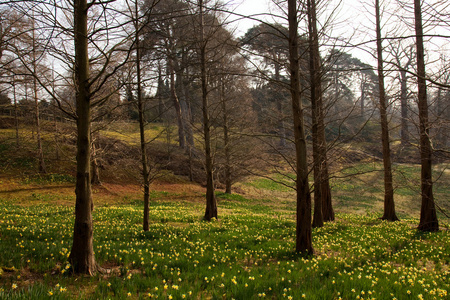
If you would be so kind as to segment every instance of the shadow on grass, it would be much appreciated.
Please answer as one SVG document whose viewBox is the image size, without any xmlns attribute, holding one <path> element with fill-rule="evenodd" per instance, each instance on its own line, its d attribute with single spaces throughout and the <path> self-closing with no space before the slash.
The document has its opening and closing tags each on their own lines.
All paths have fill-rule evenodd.
<svg viewBox="0 0 450 300">
<path fill-rule="evenodd" d="M 0 191 L 0 195 L 3 194 L 19 192 L 25 191 L 29 191 L 48 190 L 55 190 L 63 188 L 73 188 L 74 186 L 72 183 L 71 185 L 67 185 L 49 186 L 37 187 L 25 188 L 15 189 Z"/>
</svg>

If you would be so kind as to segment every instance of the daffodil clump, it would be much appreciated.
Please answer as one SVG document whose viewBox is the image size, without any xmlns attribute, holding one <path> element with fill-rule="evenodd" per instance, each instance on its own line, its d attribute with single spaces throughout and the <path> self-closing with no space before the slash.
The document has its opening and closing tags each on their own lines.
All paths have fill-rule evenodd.
<svg viewBox="0 0 450 300">
<path fill-rule="evenodd" d="M 450 234 L 448 230 L 427 234 L 416 232 L 417 220 L 407 219 L 392 223 L 378 220 L 376 215 L 337 214 L 337 220 L 313 231 L 315 256 L 302 257 L 294 253 L 295 223 L 295 207 L 290 203 L 283 205 L 271 205 L 266 201 L 219 197 L 219 220 L 208 222 L 201 221 L 204 204 L 186 202 L 152 201 L 150 209 L 150 231 L 142 232 L 142 205 L 138 202 L 129 205 L 96 207 L 94 213 L 95 255 L 99 264 L 112 270 L 109 274 L 100 274 L 92 278 L 71 275 L 71 267 L 67 260 L 70 253 L 74 214 L 72 207 L 43 205 L 25 207 L 3 202 L 0 206 L 0 267 L 7 269 L 0 277 L 0 299 L 77 299 L 81 298 L 94 299 L 311 299 L 448 299 L 450 291 Z"/>
</svg>

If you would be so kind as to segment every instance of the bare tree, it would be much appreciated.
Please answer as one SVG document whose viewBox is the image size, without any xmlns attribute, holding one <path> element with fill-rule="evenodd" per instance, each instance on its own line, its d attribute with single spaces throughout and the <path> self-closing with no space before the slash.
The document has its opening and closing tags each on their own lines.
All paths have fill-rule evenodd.
<svg viewBox="0 0 450 300">
<path fill-rule="evenodd" d="M 450 90 L 442 87 L 438 85 L 435 95 L 434 107 L 433 108 L 435 122 L 437 125 L 437 130 L 435 138 L 434 146 L 436 150 L 445 153 L 448 146 L 449 129 L 450 117 Z M 441 74 L 439 74 L 439 78 L 440 82 L 446 85 L 450 85 L 450 73 L 448 72 L 449 62 L 448 57 L 442 55 L 440 59 L 441 61 Z"/>
<path fill-rule="evenodd" d="M 74 66 L 76 94 L 77 134 L 77 160 L 75 220 L 74 228 L 73 243 L 69 258 L 76 273 L 86 273 L 92 275 L 97 272 L 98 268 L 95 258 L 93 247 L 93 225 L 92 218 L 93 202 L 92 198 L 90 174 L 91 142 L 90 128 L 91 126 L 91 97 L 88 46 L 88 34 L 87 23 L 89 7 L 86 0 L 74 0 L 74 9 L 73 13 L 74 23 L 74 35 L 75 57 Z"/>
<path fill-rule="evenodd" d="M 35 110 L 36 132 L 37 143 L 38 157 L 38 169 L 40 173 L 46 173 L 46 170 L 42 145 L 41 131 L 40 118 L 39 102 L 38 95 L 38 85 L 36 76 L 33 76 L 33 93 L 35 105 Z M 38 74 L 37 69 L 37 63 L 38 65 L 37 56 L 36 31 L 35 28 L 34 13 L 32 16 L 32 37 L 31 35 L 32 43 L 32 69 L 33 74 Z"/>
<path fill-rule="evenodd" d="M 137 0 L 135 3 L 134 26 L 135 24 L 135 44 L 136 58 L 135 65 L 136 63 L 137 86 L 137 93 L 138 109 L 139 119 L 140 139 L 141 155 L 142 171 L 144 191 L 144 205 L 143 228 L 144 232 L 149 230 L 149 196 L 150 174 L 149 167 L 147 161 L 148 157 L 147 156 L 146 148 L 145 129 L 144 106 L 142 94 L 141 77 L 141 61 L 140 36 L 139 13 Z"/>
<path fill-rule="evenodd" d="M 398 220 L 395 211 L 393 184 L 391 157 L 387 111 L 387 102 L 385 92 L 383 63 L 382 50 L 383 52 L 382 43 L 381 28 L 380 5 L 379 0 L 375 0 L 376 33 L 377 55 L 377 65 L 379 85 L 379 104 L 381 128 L 381 136 L 383 152 L 384 180 L 385 193 L 384 194 L 384 213 L 381 219 L 385 220 L 394 221 Z"/>
<path fill-rule="evenodd" d="M 67 87 L 63 94 L 54 89 L 54 85 L 47 84 L 49 75 L 45 75 L 44 79 L 34 72 L 32 68 L 27 68 L 43 89 L 56 101 L 59 108 L 67 115 L 76 120 L 77 129 L 76 174 L 76 182 L 75 191 L 76 197 L 73 242 L 69 258 L 75 273 L 84 273 L 92 275 L 102 269 L 96 263 L 93 247 L 93 224 L 92 219 L 93 203 L 91 187 L 92 172 L 91 167 L 92 148 L 91 127 L 95 107 L 99 108 L 97 118 L 101 118 L 104 113 L 99 107 L 105 105 L 117 91 L 121 87 L 110 88 L 109 83 L 114 76 L 129 60 L 130 51 L 128 42 L 130 38 L 126 33 L 117 28 L 123 28 L 123 19 L 117 17 L 117 6 L 110 2 L 90 2 L 88 5 L 87 0 L 75 0 L 71 2 L 39 2 L 39 6 L 34 2 L 22 2 L 15 8 L 26 15 L 31 5 L 36 11 L 36 19 L 40 25 L 41 33 L 39 39 L 40 47 L 60 64 L 60 68 L 66 68 L 67 74 L 59 76 Z M 110 33 L 116 29 L 115 36 Z"/>
<path fill-rule="evenodd" d="M 151 175 L 151 168 L 149 162 L 149 157 L 147 153 L 147 144 L 145 132 L 145 126 L 146 122 L 145 115 L 145 106 L 142 87 L 142 75 L 141 62 L 143 55 L 143 46 L 141 40 L 141 36 L 146 24 L 141 22 L 141 15 L 146 17 L 147 21 L 156 2 L 147 2 L 144 7 L 145 11 L 141 14 L 137 0 L 133 2 L 126 2 L 134 27 L 134 41 L 135 59 L 134 61 L 136 77 L 136 88 L 140 139 L 141 160 L 142 172 L 142 181 L 144 192 L 144 196 L 143 231 L 149 231 L 149 206 Z"/>
<path fill-rule="evenodd" d="M 300 83 L 299 53 L 298 40 L 298 16 L 297 1 L 293 0 L 288 0 L 289 43 L 290 88 L 291 86 L 292 105 L 296 154 L 296 169 L 297 177 L 296 181 L 297 201 L 296 230 L 296 251 L 305 254 L 313 254 L 312 242 L 311 211 L 311 198 L 309 189 L 307 157 L 306 142 L 304 130 L 303 109 L 301 102 Z"/>
<path fill-rule="evenodd" d="M 188 75 L 187 71 L 191 62 L 187 57 L 189 52 L 193 46 L 193 40 L 195 40 L 195 30 L 192 17 L 189 13 L 190 4 L 184 1 L 160 1 L 146 0 L 145 3 L 146 10 L 154 6 L 155 14 L 148 15 L 149 29 L 146 33 L 146 41 L 152 43 L 155 39 L 157 44 L 156 49 L 161 60 L 164 60 L 167 68 L 167 75 L 169 78 L 170 96 L 175 112 L 178 128 L 178 141 L 180 147 L 188 152 L 194 147 L 194 142 L 192 128 L 190 121 L 191 115 L 188 99 L 186 83 Z"/>
<path fill-rule="evenodd" d="M 323 221 L 334 221 L 334 212 L 332 207 L 327 158 L 327 145 L 325 135 L 323 98 L 321 83 L 323 74 L 321 65 L 319 47 L 319 37 L 317 29 L 316 4 L 316 0 L 307 0 L 309 48 L 310 92 L 311 96 L 312 125 L 314 182 L 314 210 L 313 227 L 323 227 Z"/>
<path fill-rule="evenodd" d="M 202 102 L 203 128 L 205 153 L 205 163 L 207 183 L 206 200 L 206 208 L 204 218 L 205 220 L 209 221 L 213 218 L 217 218 L 218 215 L 217 210 L 217 203 L 214 190 L 213 165 L 213 159 L 211 149 L 211 131 L 209 107 L 208 96 L 206 55 L 208 39 L 205 38 L 204 6 L 203 0 L 198 0 L 199 14 L 199 31 L 200 35 L 199 46 L 200 72 L 201 80 Z"/>
<path fill-rule="evenodd" d="M 421 165 L 421 188 L 422 200 L 420 218 L 418 229 L 422 231 L 438 231 L 439 227 L 434 200 L 433 192 L 432 169 L 432 149 L 430 141 L 429 132 L 428 108 L 427 93 L 425 65 L 425 60 L 423 36 L 422 15 L 421 0 L 414 0 L 414 11 L 415 29 L 416 45 L 417 67 L 418 98 L 419 120 L 420 147 Z"/>
<path fill-rule="evenodd" d="M 409 105 L 408 100 L 409 96 L 408 83 L 408 73 L 412 71 L 410 69 L 415 59 L 414 54 L 414 48 L 412 44 L 410 44 L 405 47 L 402 42 L 404 41 L 399 41 L 395 46 L 393 42 L 389 44 L 390 50 L 391 55 L 393 56 L 394 64 L 399 73 L 400 88 L 400 92 L 399 96 L 400 100 L 400 118 L 401 130 L 400 134 L 401 140 L 401 144 L 405 147 L 409 142 L 410 136 L 408 128 L 408 117 Z"/>
<path fill-rule="evenodd" d="M 0 7 L 0 85 L 2 88 L 2 93 L 8 93 L 9 89 L 12 94 L 13 101 L 14 119 L 16 138 L 16 147 L 18 148 L 20 144 L 19 133 L 19 117 L 18 93 L 20 89 L 20 85 L 26 82 L 30 78 L 29 74 L 23 66 L 22 60 L 27 59 L 27 65 L 34 65 L 29 51 L 25 54 L 20 53 L 19 48 L 33 49 L 32 45 L 35 41 L 30 35 L 30 28 L 33 28 L 30 21 L 32 18 L 27 17 L 22 13 L 10 7 L 5 2 L 5 6 Z M 34 120 L 37 120 L 36 113 Z M 37 106 L 35 104 L 35 113 Z M 38 146 L 38 149 L 42 148 Z"/>
</svg>

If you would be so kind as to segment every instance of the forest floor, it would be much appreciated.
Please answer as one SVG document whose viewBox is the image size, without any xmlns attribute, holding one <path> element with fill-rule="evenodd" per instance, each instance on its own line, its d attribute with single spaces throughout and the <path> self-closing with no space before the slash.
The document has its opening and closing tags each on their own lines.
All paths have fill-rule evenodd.
<svg viewBox="0 0 450 300">
<path fill-rule="evenodd" d="M 450 174 L 445 164 L 435 166 L 436 181 L 434 189 L 441 231 L 434 233 L 421 233 L 416 230 L 420 211 L 420 168 L 416 164 L 394 164 L 395 197 L 397 214 L 402 221 L 392 223 L 379 220 L 383 209 L 383 187 L 381 163 L 376 159 L 359 160 L 334 170 L 331 182 L 336 220 L 312 231 L 314 256 L 300 257 L 294 253 L 295 225 L 295 193 L 281 174 L 269 174 L 272 179 L 250 176 L 234 186 L 234 194 L 229 195 L 217 190 L 219 219 L 209 223 L 203 221 L 205 190 L 201 184 L 193 183 L 169 170 L 151 184 L 150 231 L 142 232 L 142 189 L 135 179 L 128 177 L 122 181 L 108 173 L 101 185 L 93 187 L 94 211 L 94 245 L 97 262 L 110 272 L 89 277 L 71 274 L 67 258 L 71 248 L 75 196 L 74 192 L 73 159 L 61 157 L 57 164 L 55 159 L 48 162 L 49 174 L 36 174 L 32 146 L 14 152 L 14 141 L 10 139 L 0 145 L 0 299 L 255 299 L 259 298 L 280 299 L 448 299 L 450 291 L 450 223 L 447 216 L 450 209 Z M 62 147 L 68 151 L 74 146 L 68 143 Z"/>
</svg>

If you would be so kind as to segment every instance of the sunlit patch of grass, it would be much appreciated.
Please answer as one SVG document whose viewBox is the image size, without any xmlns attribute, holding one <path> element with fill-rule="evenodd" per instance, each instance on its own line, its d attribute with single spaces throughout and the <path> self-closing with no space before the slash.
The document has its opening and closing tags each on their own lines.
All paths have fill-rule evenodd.
<svg viewBox="0 0 450 300">
<path fill-rule="evenodd" d="M 140 137 L 139 128 L 138 130 L 137 124 L 127 124 L 123 125 L 118 125 L 113 128 L 115 129 L 107 129 L 100 131 L 101 134 L 107 137 L 116 139 L 127 143 L 130 145 L 139 145 Z M 151 140 L 163 142 L 167 142 L 167 130 L 172 131 L 174 129 L 166 126 L 154 124 L 146 127 L 145 132 L 146 138 L 149 142 Z M 172 138 L 170 143 L 177 143 L 176 139 Z"/>
<path fill-rule="evenodd" d="M 218 199 L 230 200 L 239 202 L 240 203 L 248 202 L 252 200 L 250 200 L 241 195 L 237 194 L 229 194 L 222 192 L 218 191 L 220 192 L 216 192 L 216 195 Z"/>
<path fill-rule="evenodd" d="M 295 184 L 295 180 L 293 176 L 286 176 L 282 174 L 273 174 L 266 178 L 261 177 L 257 178 L 245 183 L 246 185 L 251 186 L 257 189 L 269 190 L 270 191 L 291 192 Z"/>
</svg>

